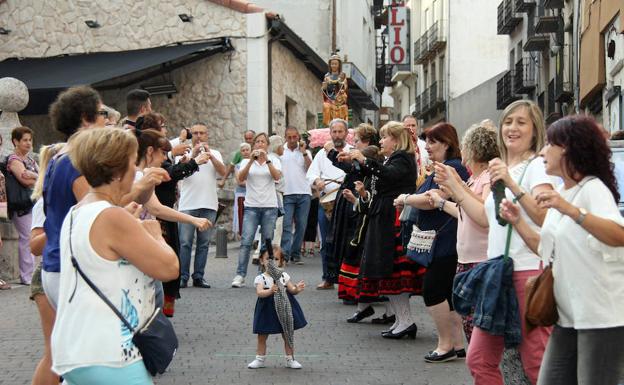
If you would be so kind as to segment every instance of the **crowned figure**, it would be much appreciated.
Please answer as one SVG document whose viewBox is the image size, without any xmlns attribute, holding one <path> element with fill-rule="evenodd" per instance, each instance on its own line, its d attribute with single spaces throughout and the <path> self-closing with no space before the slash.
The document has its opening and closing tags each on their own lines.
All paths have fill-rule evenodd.
<svg viewBox="0 0 624 385">
<path fill-rule="evenodd" d="M 342 69 L 342 61 L 338 55 L 332 55 L 328 62 L 329 72 L 325 74 L 322 85 L 323 103 L 323 124 L 326 128 L 332 119 L 339 118 L 348 121 L 348 108 L 347 104 L 348 94 L 348 85 L 346 76 Z"/>
</svg>

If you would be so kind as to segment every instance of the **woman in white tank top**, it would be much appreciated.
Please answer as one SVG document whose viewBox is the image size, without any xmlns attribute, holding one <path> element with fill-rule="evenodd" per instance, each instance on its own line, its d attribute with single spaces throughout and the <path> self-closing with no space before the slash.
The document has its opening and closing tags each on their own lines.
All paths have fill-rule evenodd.
<svg viewBox="0 0 624 385">
<path fill-rule="evenodd" d="M 84 272 L 134 327 L 140 328 L 154 311 L 154 280 L 169 280 L 177 277 L 179 265 L 174 252 L 162 238 L 160 227 L 156 220 L 140 221 L 128 211 L 140 212 L 140 205 L 127 210 L 116 205 L 130 190 L 134 179 L 137 143 L 131 132 L 114 129 L 94 129 L 82 132 L 73 139 L 76 143 L 70 151 L 71 161 L 92 186 L 86 196 L 67 214 L 61 230 L 61 265 L 59 301 L 55 326 L 52 335 L 53 370 L 64 377 L 69 384 L 152 384 L 151 379 L 143 364 L 141 354 L 132 342 L 132 334 L 106 304 L 95 293 L 77 273 L 71 261 L 73 255 Z"/>
</svg>

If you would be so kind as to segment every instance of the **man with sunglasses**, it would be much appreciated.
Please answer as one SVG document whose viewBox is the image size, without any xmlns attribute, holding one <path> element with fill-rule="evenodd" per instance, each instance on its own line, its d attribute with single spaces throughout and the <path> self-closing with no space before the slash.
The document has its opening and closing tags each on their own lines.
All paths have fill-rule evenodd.
<svg viewBox="0 0 624 385">
<path fill-rule="evenodd" d="M 181 181 L 180 186 L 180 196 L 178 208 L 181 212 L 197 217 L 206 218 L 214 224 L 218 208 L 217 187 L 217 177 L 225 175 L 226 169 L 219 151 L 210 148 L 208 144 L 208 129 L 205 123 L 196 123 L 191 126 L 190 131 L 192 136 L 193 158 L 202 153 L 209 153 L 209 161 L 199 166 L 199 171 Z M 193 278 L 193 287 L 211 288 L 204 278 L 204 273 L 210 241 L 214 227 L 203 232 L 199 231 L 192 225 L 179 223 L 181 274 L 180 288 L 187 288 L 189 277 Z M 190 276 L 190 265 L 193 241 L 195 236 L 197 236 L 193 276 Z"/>
</svg>

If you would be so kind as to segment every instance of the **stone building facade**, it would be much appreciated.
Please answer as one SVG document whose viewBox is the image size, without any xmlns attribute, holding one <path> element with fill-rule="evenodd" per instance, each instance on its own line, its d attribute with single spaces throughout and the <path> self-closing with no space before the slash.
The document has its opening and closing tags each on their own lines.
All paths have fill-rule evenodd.
<svg viewBox="0 0 624 385">
<path fill-rule="evenodd" d="M 209 126 L 209 143 L 226 157 L 239 147 L 244 130 L 283 132 L 286 124 L 296 125 L 301 131 L 316 128 L 316 114 L 322 110 L 321 85 L 321 72 L 326 61 L 305 45 L 294 48 L 277 39 L 270 44 L 270 23 L 279 17 L 243 0 L 176 0 L 171 2 L 122 0 L 101 2 L 53 0 L 7 0 L 0 3 L 0 25 L 11 32 L 0 36 L 0 77 L 13 75 L 2 70 L 3 64 L 20 58 L 25 67 L 35 59 L 72 58 L 104 52 L 120 53 L 143 49 L 194 44 L 217 39 L 227 39 L 228 49 L 151 76 L 154 68 L 146 68 L 91 85 L 100 91 L 104 103 L 125 114 L 125 94 L 131 89 L 164 82 L 174 84 L 177 92 L 152 96 L 152 108 L 167 118 L 171 136 L 178 134 L 179 130 L 201 120 Z M 37 113 L 20 113 L 20 121 L 34 130 L 35 147 L 63 139 L 53 129 L 44 108 Z M 302 61 L 296 49 L 305 49 L 313 57 L 315 68 Z M 15 271 L 8 263 L 0 267 L 0 275 L 14 277 Z M 227 188 L 219 192 L 221 200 L 228 202 L 233 194 Z M 10 127 L 1 132 L 5 145 L 9 143 Z M 267 54 L 270 46 L 272 54 L 270 84 Z M 15 255 L 6 244 L 1 255 Z M 226 223 L 232 214 L 226 212 L 219 221 Z M 96 21 L 99 27 L 89 28 L 85 21 Z M 188 23 L 182 20 L 182 14 L 192 17 Z M 28 85 L 30 79 L 20 79 Z M 142 79 L 133 84 L 130 79 Z"/>
</svg>

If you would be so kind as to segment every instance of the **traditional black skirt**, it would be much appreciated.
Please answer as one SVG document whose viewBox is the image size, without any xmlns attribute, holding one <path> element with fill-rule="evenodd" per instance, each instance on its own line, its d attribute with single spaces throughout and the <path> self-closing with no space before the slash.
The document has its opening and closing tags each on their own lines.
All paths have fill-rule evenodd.
<svg viewBox="0 0 624 385">
<path fill-rule="evenodd" d="M 274 302 L 274 297 L 272 294 L 271 296 L 257 299 L 254 313 L 253 328 L 253 334 L 279 334 L 283 333 L 283 329 L 279 321 Z M 297 300 L 291 293 L 287 293 L 287 295 L 291 305 L 295 330 L 305 327 L 307 323 L 302 310 Z"/>
</svg>

